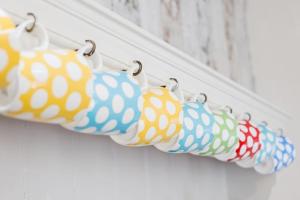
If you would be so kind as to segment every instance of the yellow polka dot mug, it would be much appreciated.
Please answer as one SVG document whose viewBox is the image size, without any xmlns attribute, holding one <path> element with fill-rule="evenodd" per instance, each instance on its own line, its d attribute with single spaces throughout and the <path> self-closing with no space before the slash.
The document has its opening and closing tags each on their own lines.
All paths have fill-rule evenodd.
<svg viewBox="0 0 300 200">
<path fill-rule="evenodd" d="M 0 110 L 2 110 L 6 116 L 32 121 L 61 124 L 71 122 L 83 116 L 87 110 L 91 102 L 91 92 L 92 72 L 93 66 L 98 66 L 96 57 L 92 57 L 95 61 L 93 62 L 85 57 L 87 51 L 91 48 L 89 43 L 78 51 L 72 50 L 38 50 L 22 52 L 20 55 L 20 65 L 18 68 L 18 79 L 11 102 L 0 106 Z"/>
<path fill-rule="evenodd" d="M 182 105 L 183 97 L 178 89 L 174 90 L 174 85 L 170 87 L 171 83 L 168 87 L 152 87 L 147 89 L 143 91 L 143 106 L 141 116 L 135 129 L 127 134 L 123 135 L 117 135 L 111 136 L 114 141 L 118 143 L 123 145 L 134 146 L 142 146 L 153 145 L 162 142 L 166 142 L 174 138 L 178 135 L 182 128 Z"/>
<path fill-rule="evenodd" d="M 15 29 L 0 30 L 0 90 L 8 89 L 16 76 L 17 69 L 20 62 L 20 54 L 22 51 L 34 49 L 47 49 L 49 42 L 48 37 L 46 31 L 43 26 L 38 23 L 36 23 L 32 20 L 27 20 L 22 23 Z M 32 26 L 32 23 L 35 23 L 34 29 L 30 33 L 26 30 L 28 26 Z M 27 37 L 29 34 L 31 38 Z M 37 41 L 39 43 L 36 45 Z"/>
<path fill-rule="evenodd" d="M 12 20 L 7 14 L 6 12 L 1 9 L 0 10 L 0 30 L 2 30 L 11 29 L 15 27 L 15 26 Z"/>
</svg>

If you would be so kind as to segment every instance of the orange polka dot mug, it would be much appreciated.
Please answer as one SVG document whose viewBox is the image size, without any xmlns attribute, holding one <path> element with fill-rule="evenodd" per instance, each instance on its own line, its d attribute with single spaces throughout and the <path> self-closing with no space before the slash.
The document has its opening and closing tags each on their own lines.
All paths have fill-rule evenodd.
<svg viewBox="0 0 300 200">
<path fill-rule="evenodd" d="M 25 120 L 49 123 L 56 123 L 61 124 L 71 122 L 81 117 L 87 110 L 91 102 L 91 93 L 92 69 L 96 66 L 102 66 L 97 62 L 99 61 L 96 55 L 89 59 L 84 56 L 90 48 L 90 43 L 87 43 L 84 47 L 77 51 L 73 50 L 43 50 L 25 51 L 20 54 L 20 64 L 18 68 L 18 78 L 12 91 L 13 95 L 9 103 L 4 103 L 0 104 L 0 111 L 7 116 Z"/>
<path fill-rule="evenodd" d="M 133 131 L 127 133 L 123 135 L 117 135 L 111 136 L 114 141 L 120 144 L 130 146 L 142 146 L 153 145 L 162 142 L 166 142 L 174 138 L 178 135 L 182 128 L 182 104 L 183 98 L 180 91 L 174 85 L 170 83 L 167 87 L 152 87 L 148 88 L 143 91 L 143 106 L 140 119 L 139 120 L 137 126 L 133 127 Z"/>
<path fill-rule="evenodd" d="M 46 31 L 43 26 L 38 23 L 36 23 L 32 20 L 27 20 L 22 23 L 15 29 L 9 29 L 0 31 L 0 89 L 8 89 L 16 76 L 17 69 L 20 62 L 20 54 L 22 51 L 34 49 L 47 49 L 49 42 L 48 37 Z M 28 26 L 32 26 L 32 23 L 35 23 L 35 27 L 30 33 L 26 30 Z M 30 34 L 32 37 L 31 38 L 27 37 L 25 39 L 26 33 Z M 35 45 L 35 44 L 37 39 L 39 44 Z"/>
<path fill-rule="evenodd" d="M 7 14 L 6 12 L 1 9 L 0 10 L 0 30 L 3 30 L 15 28 L 15 26 L 12 20 Z"/>
</svg>

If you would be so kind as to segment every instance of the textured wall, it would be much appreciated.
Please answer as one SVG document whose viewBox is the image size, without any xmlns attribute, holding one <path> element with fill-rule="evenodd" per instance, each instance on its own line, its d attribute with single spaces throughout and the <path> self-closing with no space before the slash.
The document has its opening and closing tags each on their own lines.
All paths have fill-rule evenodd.
<svg viewBox="0 0 300 200">
<path fill-rule="evenodd" d="M 250 89 L 255 91 L 255 86 L 249 52 L 246 19 L 247 0 L 148 0 L 97 0 L 102 4 L 112 10 L 167 42 L 192 56 L 228 77 Z"/>
</svg>

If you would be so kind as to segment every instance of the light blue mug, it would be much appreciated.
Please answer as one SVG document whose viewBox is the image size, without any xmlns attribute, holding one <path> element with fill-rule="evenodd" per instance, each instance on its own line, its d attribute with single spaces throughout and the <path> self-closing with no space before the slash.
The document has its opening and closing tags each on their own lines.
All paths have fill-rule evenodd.
<svg viewBox="0 0 300 200">
<path fill-rule="evenodd" d="M 131 128 L 135 126 L 141 115 L 142 101 L 142 95 L 141 88 L 138 82 L 131 73 L 126 71 L 114 72 L 97 71 L 93 73 L 94 77 L 92 87 L 92 102 L 88 111 L 78 120 L 63 126 L 66 128 L 77 132 L 98 135 L 103 135 L 124 134 Z"/>
<path fill-rule="evenodd" d="M 276 137 L 276 147 L 274 152 L 273 153 L 271 158 L 265 162 L 261 164 L 255 166 L 255 170 L 260 173 L 263 174 L 269 174 L 273 173 L 278 172 L 284 168 L 288 167 L 294 160 L 295 158 L 295 147 L 287 137 L 281 135 Z"/>
<path fill-rule="evenodd" d="M 213 126 L 215 122 L 215 119 L 213 114 L 206 103 L 197 101 L 198 97 L 194 97 L 193 100 L 183 103 L 183 124 L 182 129 L 178 136 L 167 142 L 163 143 L 156 144 L 155 147 L 162 151 L 166 152 L 175 153 L 185 153 L 198 152 L 204 149 L 208 145 L 210 144 L 213 138 Z"/>
</svg>

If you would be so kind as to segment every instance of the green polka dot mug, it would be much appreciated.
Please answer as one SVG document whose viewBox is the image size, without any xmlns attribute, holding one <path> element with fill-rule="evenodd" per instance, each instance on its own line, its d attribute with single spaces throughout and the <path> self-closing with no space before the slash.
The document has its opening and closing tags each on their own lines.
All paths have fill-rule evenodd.
<svg viewBox="0 0 300 200">
<path fill-rule="evenodd" d="M 198 155 L 205 156 L 220 156 L 228 154 L 235 148 L 238 142 L 237 128 L 238 122 L 234 116 L 228 109 L 229 108 L 221 108 L 217 109 L 214 109 L 213 111 L 215 118 L 216 122 L 213 126 L 213 138 L 210 144 L 206 146 L 203 150 L 197 153 Z"/>
<path fill-rule="evenodd" d="M 259 139 L 260 135 L 259 129 L 250 121 L 251 117 L 249 113 L 245 113 L 245 115 L 242 115 L 238 117 L 238 122 L 237 133 L 238 141 L 236 146 L 228 153 L 216 156 L 217 159 L 223 161 L 232 162 L 236 162 L 242 160 L 248 159 L 249 158 L 253 158 L 255 154 L 259 151 L 260 147 Z"/>
<path fill-rule="evenodd" d="M 64 124 L 80 118 L 87 110 L 91 102 L 91 92 L 92 70 L 100 65 L 100 61 L 96 54 L 89 58 L 85 55 L 87 51 L 91 49 L 90 43 L 87 43 L 84 47 L 77 51 L 73 50 L 43 50 L 25 51 L 20 54 L 20 63 L 17 70 L 18 77 L 10 103 L 1 103 L 0 109 L 4 115 L 20 119 L 40 122 Z"/>
</svg>

